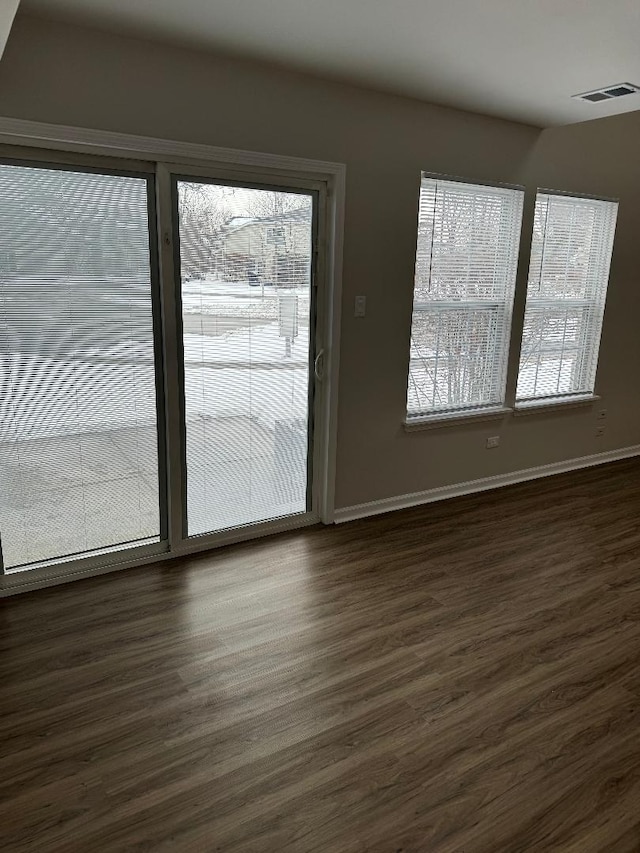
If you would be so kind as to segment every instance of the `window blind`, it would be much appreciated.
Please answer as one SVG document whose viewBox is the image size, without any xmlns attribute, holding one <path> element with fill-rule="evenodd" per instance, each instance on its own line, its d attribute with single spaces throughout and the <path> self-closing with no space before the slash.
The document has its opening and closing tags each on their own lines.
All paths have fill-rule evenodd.
<svg viewBox="0 0 640 853">
<path fill-rule="evenodd" d="M 523 335 L 517 389 L 517 402 L 524 403 L 528 401 L 593 393 L 617 213 L 617 202 L 539 192 L 536 201 Z"/>
<path fill-rule="evenodd" d="M 408 417 L 461 411 L 500 405 L 503 401 L 524 192 L 514 188 L 478 185 L 423 176 L 420 190 L 410 362 L 407 399 Z"/>
<path fill-rule="evenodd" d="M 312 278 L 313 230 L 313 199 L 311 194 L 200 181 L 176 179 L 176 189 L 179 224 L 183 348 L 187 523 L 189 537 L 306 512 L 309 507 L 309 431 L 310 353 L 314 343 Z"/>
<path fill-rule="evenodd" d="M 159 538 L 158 443 L 149 243 L 148 180 L 141 177 L 5 164 L 0 166 L 0 485 L 0 533 L 5 569 Z"/>
</svg>

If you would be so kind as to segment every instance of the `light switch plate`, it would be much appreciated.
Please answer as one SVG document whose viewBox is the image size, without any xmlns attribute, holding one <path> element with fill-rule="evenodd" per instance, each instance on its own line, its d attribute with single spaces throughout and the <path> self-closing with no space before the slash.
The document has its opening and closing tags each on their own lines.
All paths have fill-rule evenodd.
<svg viewBox="0 0 640 853">
<path fill-rule="evenodd" d="M 366 313 L 366 295 L 360 295 L 355 297 L 355 301 L 354 314 L 355 317 L 365 317 Z"/>
</svg>

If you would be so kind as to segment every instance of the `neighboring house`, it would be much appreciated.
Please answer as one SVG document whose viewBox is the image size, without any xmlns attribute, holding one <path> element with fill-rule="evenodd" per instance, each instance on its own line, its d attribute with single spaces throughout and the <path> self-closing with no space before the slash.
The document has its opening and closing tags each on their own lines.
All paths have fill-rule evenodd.
<svg viewBox="0 0 640 853">
<path fill-rule="evenodd" d="M 4 165 L 2 173 L 4 193 L 0 210 L 0 284 L 17 279 L 27 288 L 29 282 L 35 282 L 34 287 L 53 281 L 99 282 L 106 278 L 135 279 L 148 263 L 147 208 L 132 201 L 128 191 L 119 196 L 109 192 L 109 176 L 95 178 L 96 185 L 104 188 L 101 204 L 102 219 L 96 220 L 91 204 L 82 203 L 85 179 L 83 172 L 50 172 L 46 170 L 25 168 L 19 171 Z M 31 221 L 46 223 L 46 227 L 24 226 Z"/>
<path fill-rule="evenodd" d="M 215 253 L 219 275 L 226 281 L 248 281 L 252 283 L 273 284 L 280 287 L 293 287 L 307 283 L 309 278 L 311 258 L 311 209 L 306 207 L 284 213 L 260 218 L 235 218 L 225 225 L 220 233 Z"/>
</svg>

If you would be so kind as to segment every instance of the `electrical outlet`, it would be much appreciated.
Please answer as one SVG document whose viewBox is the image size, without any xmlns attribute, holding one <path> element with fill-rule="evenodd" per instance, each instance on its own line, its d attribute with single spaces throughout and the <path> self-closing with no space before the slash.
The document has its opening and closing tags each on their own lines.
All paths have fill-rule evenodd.
<svg viewBox="0 0 640 853">
<path fill-rule="evenodd" d="M 500 443 L 500 436 L 493 436 L 486 439 L 486 449 L 490 449 L 497 448 Z"/>
<path fill-rule="evenodd" d="M 597 420 L 605 420 L 607 416 L 607 411 L 606 409 L 602 409 L 598 411 L 597 416 Z"/>
<path fill-rule="evenodd" d="M 595 433 L 596 437 L 600 437 L 604 436 L 605 430 L 604 426 L 599 426 L 598 428 L 597 426 Z"/>
</svg>

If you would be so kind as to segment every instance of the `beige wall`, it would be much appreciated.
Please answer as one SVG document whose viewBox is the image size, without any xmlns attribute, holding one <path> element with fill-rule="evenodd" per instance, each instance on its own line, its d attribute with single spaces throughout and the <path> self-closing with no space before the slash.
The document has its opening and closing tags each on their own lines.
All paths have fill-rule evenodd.
<svg viewBox="0 0 640 853">
<path fill-rule="evenodd" d="M 640 130 L 639 114 L 548 131 L 441 108 L 235 60 L 23 18 L 17 22 L 0 67 L 0 115 L 343 162 L 348 166 L 339 421 L 337 506 L 343 507 L 640 443 L 640 408 L 635 390 L 635 368 L 639 361 L 640 293 L 636 281 L 640 249 L 640 177 L 635 159 Z M 420 169 L 488 180 L 525 183 L 530 191 L 523 230 L 528 234 L 534 189 L 538 185 L 621 197 L 621 206 L 598 384 L 609 413 L 605 438 L 595 439 L 595 412 L 591 408 L 413 433 L 403 431 L 414 259 L 417 193 Z M 367 318 L 353 318 L 354 295 L 367 294 Z M 499 432 L 503 440 L 499 450 L 484 450 L 485 437 Z M 520 266 L 520 285 L 526 276 L 526 255 Z M 515 313 L 523 313 L 521 297 Z M 510 378 L 514 382 L 515 351 Z"/>
</svg>

